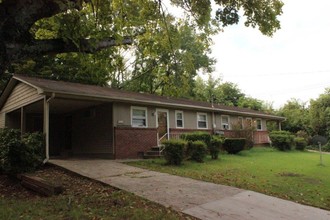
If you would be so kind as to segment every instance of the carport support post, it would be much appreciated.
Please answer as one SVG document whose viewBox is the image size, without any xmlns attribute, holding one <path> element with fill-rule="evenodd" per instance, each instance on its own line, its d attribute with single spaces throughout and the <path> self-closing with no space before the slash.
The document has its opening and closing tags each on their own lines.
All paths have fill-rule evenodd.
<svg viewBox="0 0 330 220">
<path fill-rule="evenodd" d="M 44 162 L 47 162 L 49 159 L 49 103 L 46 99 L 46 96 L 44 99 L 44 126 L 43 130 L 45 137 L 45 149 L 46 157 Z"/>
</svg>

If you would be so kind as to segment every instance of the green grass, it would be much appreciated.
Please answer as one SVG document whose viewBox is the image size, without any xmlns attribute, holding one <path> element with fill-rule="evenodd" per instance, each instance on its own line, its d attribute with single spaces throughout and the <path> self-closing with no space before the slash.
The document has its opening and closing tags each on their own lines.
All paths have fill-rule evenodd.
<svg viewBox="0 0 330 220">
<path fill-rule="evenodd" d="M 282 152 L 269 148 L 258 147 L 254 148 L 249 151 L 244 151 L 237 155 L 222 154 L 218 160 L 206 159 L 205 163 L 198 163 L 189 161 L 185 161 L 183 165 L 178 167 L 165 165 L 165 161 L 161 159 L 146 160 L 128 163 L 132 165 L 145 168 L 152 170 L 188 177 L 220 184 L 228 185 L 263 193 L 281 198 L 330 210 L 330 155 L 323 155 L 323 162 L 324 166 L 320 166 L 319 153 L 293 151 L 291 152 Z"/>
</svg>

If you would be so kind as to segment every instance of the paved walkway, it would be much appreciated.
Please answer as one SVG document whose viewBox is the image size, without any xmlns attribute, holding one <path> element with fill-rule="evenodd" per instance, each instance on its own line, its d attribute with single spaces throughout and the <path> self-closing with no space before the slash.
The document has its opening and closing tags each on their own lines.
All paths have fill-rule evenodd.
<svg viewBox="0 0 330 220">
<path fill-rule="evenodd" d="M 92 160 L 83 159 L 57 160 L 54 159 L 49 162 L 87 177 L 95 179 L 102 182 L 145 198 L 155 202 L 201 219 L 242 220 L 276 220 L 280 219 L 291 220 L 295 219 L 300 220 L 330 220 L 330 212 L 316 208 L 295 203 L 254 192 L 231 187 L 191 179 L 129 166 L 115 161 L 98 159 Z"/>
</svg>

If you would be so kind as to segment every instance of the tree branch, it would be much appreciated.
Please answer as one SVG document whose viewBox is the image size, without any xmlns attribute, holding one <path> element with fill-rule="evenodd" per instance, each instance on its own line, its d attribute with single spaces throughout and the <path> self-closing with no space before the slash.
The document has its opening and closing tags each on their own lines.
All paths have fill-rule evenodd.
<svg viewBox="0 0 330 220">
<path fill-rule="evenodd" d="M 15 61 L 29 57 L 33 57 L 43 55 L 44 55 L 73 52 L 78 52 L 93 53 L 109 47 L 124 45 L 132 45 L 133 41 L 132 37 L 127 36 L 119 40 L 113 38 L 103 39 L 97 42 L 91 39 L 82 39 L 78 45 L 72 42 L 68 42 L 61 39 L 39 40 L 32 41 L 30 44 L 18 43 L 6 43 L 6 51 L 8 56 L 11 61 Z"/>
</svg>

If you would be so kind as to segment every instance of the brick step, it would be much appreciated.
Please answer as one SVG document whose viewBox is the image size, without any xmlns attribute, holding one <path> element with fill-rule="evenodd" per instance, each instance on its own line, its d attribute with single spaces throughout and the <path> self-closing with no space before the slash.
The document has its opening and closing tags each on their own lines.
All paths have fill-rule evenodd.
<svg viewBox="0 0 330 220">
<path fill-rule="evenodd" d="M 161 145 L 159 146 L 155 146 L 151 147 L 151 151 L 159 151 L 165 146 Z"/>
</svg>

